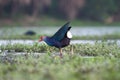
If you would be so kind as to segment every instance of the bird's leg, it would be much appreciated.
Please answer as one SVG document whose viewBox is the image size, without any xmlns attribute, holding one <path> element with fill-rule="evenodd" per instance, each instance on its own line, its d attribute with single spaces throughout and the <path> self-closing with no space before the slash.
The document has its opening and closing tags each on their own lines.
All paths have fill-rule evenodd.
<svg viewBox="0 0 120 80">
<path fill-rule="evenodd" d="M 62 58 L 63 57 L 62 53 L 62 49 L 60 47 L 60 57 Z"/>
</svg>

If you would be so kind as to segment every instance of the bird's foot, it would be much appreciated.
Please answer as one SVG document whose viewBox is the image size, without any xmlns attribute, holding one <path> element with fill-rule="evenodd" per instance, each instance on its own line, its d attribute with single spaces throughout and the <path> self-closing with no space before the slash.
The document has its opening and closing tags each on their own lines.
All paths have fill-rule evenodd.
<svg viewBox="0 0 120 80">
<path fill-rule="evenodd" d="M 61 52 L 59 56 L 61 57 L 59 58 L 63 58 L 63 56 Z"/>
</svg>

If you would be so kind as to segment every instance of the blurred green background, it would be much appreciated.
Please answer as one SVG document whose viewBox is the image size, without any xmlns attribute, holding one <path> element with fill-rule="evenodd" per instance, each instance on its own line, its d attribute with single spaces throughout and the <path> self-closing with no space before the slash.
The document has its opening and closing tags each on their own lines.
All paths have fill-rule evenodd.
<svg viewBox="0 0 120 80">
<path fill-rule="evenodd" d="M 0 0 L 0 80 L 120 80 L 120 0 Z M 63 49 L 64 57 L 61 59 L 58 55 L 58 49 L 47 46 L 38 42 L 40 36 L 52 36 L 59 28 L 57 27 L 64 25 L 68 21 L 70 21 L 72 27 L 71 31 L 73 35 L 70 46 Z"/>
<path fill-rule="evenodd" d="M 101 25 L 120 25 L 119 20 L 120 22 L 120 4 L 119 6 L 120 0 L 0 0 L 0 26 L 12 25 L 38 25 L 47 26 L 58 25 L 66 21 L 70 21 L 74 23 L 72 24 L 78 26 L 83 25 L 96 25 L 94 26 Z"/>
</svg>

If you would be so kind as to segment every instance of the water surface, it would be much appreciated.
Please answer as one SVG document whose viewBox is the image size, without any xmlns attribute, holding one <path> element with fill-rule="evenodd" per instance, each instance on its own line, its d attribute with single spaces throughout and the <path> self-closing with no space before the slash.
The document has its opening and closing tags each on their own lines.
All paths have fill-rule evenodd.
<svg viewBox="0 0 120 80">
<path fill-rule="evenodd" d="M 91 35 L 100 35 L 109 34 L 116 33 L 120 33 L 120 28 L 119 26 L 117 27 L 112 26 L 114 27 L 105 26 L 103 27 L 104 26 L 100 27 L 90 27 L 92 26 L 85 27 L 81 27 L 73 26 L 71 29 L 72 34 L 76 36 Z M 0 28 L 0 35 L 23 35 L 26 31 L 31 30 L 32 30 L 38 34 L 47 34 L 51 35 L 55 33 L 60 27 L 38 27 L 40 26 L 36 27 L 38 26 L 29 27 L 25 26 L 27 27 L 17 27 L 3 28 L 5 27 Z"/>
<path fill-rule="evenodd" d="M 38 41 L 34 40 L 0 40 L 0 45 L 3 45 L 12 44 L 10 45 L 14 44 L 18 44 L 16 43 L 22 44 L 26 44 L 33 45 L 34 43 L 38 43 Z M 97 42 L 102 42 L 102 40 L 71 40 L 70 44 L 84 44 L 88 43 L 91 44 L 95 44 Z M 120 44 L 120 40 L 107 40 L 107 42 L 116 42 L 119 46 Z M 45 43 L 43 42 L 39 42 L 39 44 Z"/>
</svg>

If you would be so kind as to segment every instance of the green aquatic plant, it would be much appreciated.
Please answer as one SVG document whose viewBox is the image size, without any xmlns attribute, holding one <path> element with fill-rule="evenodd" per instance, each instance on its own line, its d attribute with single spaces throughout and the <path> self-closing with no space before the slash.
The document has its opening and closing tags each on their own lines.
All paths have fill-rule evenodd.
<svg viewBox="0 0 120 80">
<path fill-rule="evenodd" d="M 85 43 L 87 44 L 77 44 L 69 45 L 69 46 L 64 48 L 63 50 L 64 52 L 62 53 L 73 55 L 73 54 L 77 54 L 83 56 L 107 56 L 116 57 L 120 57 L 120 48 L 117 44 L 116 42 L 108 42 L 104 41 L 102 42 L 96 42 L 93 44 Z M 2 45 L 1 44 L 0 49 L 3 53 L 5 50 L 8 50 L 9 53 L 12 49 L 13 50 L 16 52 L 20 52 L 33 53 L 48 53 L 48 55 L 55 54 L 53 53 L 58 53 L 58 49 L 57 49 L 53 47 L 48 46 L 45 44 L 40 44 L 36 42 L 35 43 L 31 45 L 29 44 L 12 44 Z"/>
<path fill-rule="evenodd" d="M 84 57 L 76 55 L 70 56 L 67 54 L 61 59 L 60 57 L 56 56 L 57 57 L 52 57 L 46 54 L 41 56 L 37 57 L 32 54 L 31 54 L 26 57 L 27 56 L 17 56 L 12 59 L 14 60 L 9 61 L 8 58 L 10 57 L 6 57 L 6 60 L 0 60 L 0 79 L 2 80 L 6 79 L 19 80 L 25 80 L 27 79 L 34 80 L 32 79 L 37 80 L 39 79 L 44 80 L 42 79 L 47 80 L 67 80 L 65 79 L 74 80 L 82 79 L 87 80 L 104 80 L 108 79 L 111 80 L 120 78 L 120 63 L 119 58 L 110 58 L 105 56 L 101 57 L 100 56 L 96 57 Z M 106 74 L 103 74 L 104 73 Z"/>
</svg>

